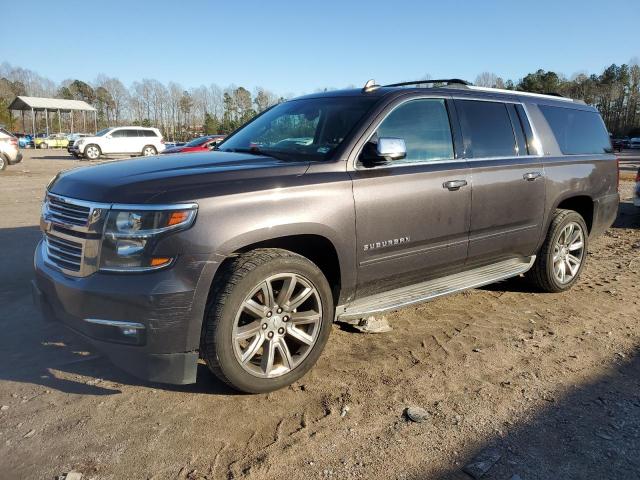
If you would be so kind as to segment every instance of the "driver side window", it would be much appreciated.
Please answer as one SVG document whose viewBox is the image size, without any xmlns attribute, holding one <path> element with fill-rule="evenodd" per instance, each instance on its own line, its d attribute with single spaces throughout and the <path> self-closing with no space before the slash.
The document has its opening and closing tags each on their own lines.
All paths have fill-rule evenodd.
<svg viewBox="0 0 640 480">
<path fill-rule="evenodd" d="M 411 163 L 454 159 L 454 153 L 452 136 L 447 109 L 444 99 L 419 99 L 409 101 L 399 106 L 388 115 L 379 126 L 372 141 L 385 137 L 401 138 L 405 140 L 407 154 L 405 158 L 393 163 Z"/>
</svg>

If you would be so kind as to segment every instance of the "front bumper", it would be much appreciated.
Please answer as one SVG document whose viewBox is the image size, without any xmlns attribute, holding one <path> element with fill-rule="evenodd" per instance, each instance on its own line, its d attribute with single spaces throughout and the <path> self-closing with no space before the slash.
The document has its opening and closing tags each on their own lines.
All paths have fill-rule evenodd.
<svg viewBox="0 0 640 480">
<path fill-rule="evenodd" d="M 107 356 L 115 365 L 132 374 L 147 381 L 175 384 L 195 383 L 196 378 L 200 333 L 209 286 L 217 265 L 204 257 L 179 258 L 171 268 L 143 274 L 108 274 L 99 272 L 87 277 L 69 277 L 45 262 L 41 242 L 37 247 L 34 259 L 35 279 L 32 283 L 33 298 L 45 318 L 60 322 L 85 338 L 99 351 Z M 130 325 L 137 332 L 125 334 L 118 325 Z"/>
</svg>

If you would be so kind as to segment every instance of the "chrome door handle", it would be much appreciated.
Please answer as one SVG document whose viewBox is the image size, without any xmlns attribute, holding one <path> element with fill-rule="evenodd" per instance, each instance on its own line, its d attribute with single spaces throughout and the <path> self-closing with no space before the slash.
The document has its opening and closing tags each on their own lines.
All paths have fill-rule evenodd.
<svg viewBox="0 0 640 480">
<path fill-rule="evenodd" d="M 452 181 L 447 181 L 443 183 L 443 188 L 446 188 L 451 191 L 455 191 L 467 185 L 467 181 L 465 180 L 450 180 Z"/>
<path fill-rule="evenodd" d="M 523 174 L 523 179 L 529 181 L 533 181 L 537 178 L 542 176 L 542 174 L 543 173 L 535 171 L 537 172 L 530 172 Z"/>
</svg>

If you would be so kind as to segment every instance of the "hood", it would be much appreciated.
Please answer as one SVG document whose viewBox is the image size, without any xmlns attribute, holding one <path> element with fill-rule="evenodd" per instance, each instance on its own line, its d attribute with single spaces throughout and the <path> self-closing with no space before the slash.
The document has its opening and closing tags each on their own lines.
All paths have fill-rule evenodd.
<svg viewBox="0 0 640 480">
<path fill-rule="evenodd" d="M 309 165 L 308 161 L 285 161 L 265 156 L 223 152 L 205 152 L 200 153 L 165 155 L 110 162 L 90 167 L 83 167 L 63 172 L 50 184 L 49 190 L 53 193 L 78 199 L 107 203 L 166 203 L 188 201 L 206 197 L 221 195 L 231 191 L 248 191 L 252 189 L 273 188 L 286 185 L 286 176 L 302 176 Z"/>
</svg>

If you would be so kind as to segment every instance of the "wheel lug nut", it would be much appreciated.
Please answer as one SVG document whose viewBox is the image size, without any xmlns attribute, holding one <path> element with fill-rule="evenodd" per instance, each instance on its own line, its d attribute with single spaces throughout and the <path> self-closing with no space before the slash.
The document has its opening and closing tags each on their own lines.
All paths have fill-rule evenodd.
<svg viewBox="0 0 640 480">
<path fill-rule="evenodd" d="M 278 314 L 282 313 L 283 309 L 282 311 L 282 308 L 278 308 L 277 311 Z"/>
<path fill-rule="evenodd" d="M 278 329 L 278 333 L 282 335 L 284 332 L 285 331 L 284 328 L 283 329 L 282 327 Z"/>
<path fill-rule="evenodd" d="M 269 331 L 267 335 L 269 339 L 273 338 L 274 335 L 273 332 Z"/>
<path fill-rule="evenodd" d="M 289 317 L 288 316 L 284 316 L 283 319 L 284 323 L 285 322 L 289 321 Z"/>
<path fill-rule="evenodd" d="M 262 324 L 262 329 L 264 330 L 268 328 L 268 324 L 267 323 L 263 323 L 265 324 Z"/>
<path fill-rule="evenodd" d="M 272 315 L 272 311 L 268 311 L 266 316 L 269 317 L 273 316 Z"/>
</svg>

